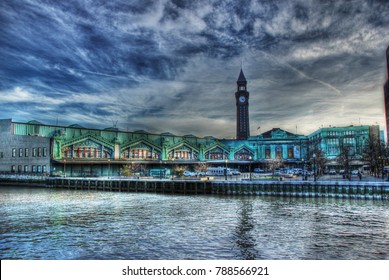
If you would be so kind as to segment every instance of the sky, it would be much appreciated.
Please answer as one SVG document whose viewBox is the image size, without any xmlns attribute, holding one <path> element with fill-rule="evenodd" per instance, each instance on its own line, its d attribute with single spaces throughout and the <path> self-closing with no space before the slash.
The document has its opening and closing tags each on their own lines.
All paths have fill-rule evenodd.
<svg viewBox="0 0 389 280">
<path fill-rule="evenodd" d="M 249 106 L 251 136 L 278 127 L 294 133 L 309 135 L 323 126 L 378 125 L 384 130 L 383 85 L 387 78 L 385 51 L 389 44 L 389 1 L 293 0 L 268 1 L 188 0 L 70 0 L 64 1 L 44 0 L 1 0 L 0 5 L 0 118 L 23 122 L 34 120 L 47 124 L 69 125 L 76 124 L 91 128 L 103 128 L 115 126 L 126 131 L 144 130 L 153 133 L 169 132 L 178 135 L 214 136 L 220 138 L 234 138 L 236 131 L 236 82 L 242 67 L 248 83 L 247 88 L 250 93 Z"/>
</svg>

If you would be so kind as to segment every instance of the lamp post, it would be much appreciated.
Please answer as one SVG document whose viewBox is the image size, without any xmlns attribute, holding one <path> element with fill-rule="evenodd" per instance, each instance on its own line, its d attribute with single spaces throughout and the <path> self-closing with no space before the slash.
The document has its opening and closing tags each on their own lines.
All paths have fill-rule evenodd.
<svg viewBox="0 0 389 280">
<path fill-rule="evenodd" d="M 251 165 L 252 161 L 252 157 L 250 154 L 249 159 L 249 180 L 252 181 Z"/>
<path fill-rule="evenodd" d="M 225 162 L 225 180 L 228 180 L 227 175 L 227 169 L 228 159 L 226 159 Z"/>
<path fill-rule="evenodd" d="M 174 168 L 175 170 L 174 161 L 174 156 L 172 159 L 172 167 L 171 171 L 172 169 L 171 176 L 172 181 L 174 178 Z"/>
<path fill-rule="evenodd" d="M 302 160 L 302 171 L 303 169 L 302 179 L 305 180 L 306 176 L 305 166 L 304 161 L 304 159 L 300 159 Z"/>
<path fill-rule="evenodd" d="M 159 169 L 160 179 L 162 179 L 162 161 L 159 161 L 160 167 Z"/>
<path fill-rule="evenodd" d="M 64 159 L 64 177 L 66 177 L 66 159 Z"/>
<path fill-rule="evenodd" d="M 313 154 L 314 168 L 314 181 L 316 181 L 316 154 Z"/>
<path fill-rule="evenodd" d="M 384 179 L 384 162 L 385 158 L 383 156 L 379 156 L 379 160 L 381 164 L 381 169 L 382 179 Z"/>
<path fill-rule="evenodd" d="M 109 179 L 110 175 L 110 159 L 108 159 L 108 175 L 107 173 Z"/>
</svg>

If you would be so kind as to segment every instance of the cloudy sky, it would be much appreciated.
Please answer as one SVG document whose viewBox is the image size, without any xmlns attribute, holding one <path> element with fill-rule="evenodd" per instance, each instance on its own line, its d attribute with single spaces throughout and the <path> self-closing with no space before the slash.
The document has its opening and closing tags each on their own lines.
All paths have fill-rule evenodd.
<svg viewBox="0 0 389 280">
<path fill-rule="evenodd" d="M 244 1 L 198 0 L 69 0 L 65 1 L 43 0 L 1 0 L 0 8 L 0 118 L 11 118 L 15 121 L 29 121 L 34 119 L 47 124 L 69 125 L 76 123 L 87 127 L 104 128 L 116 124 L 120 129 L 132 131 L 142 129 L 154 133 L 171 132 L 178 135 L 193 134 L 199 136 L 211 135 L 223 138 L 235 137 L 236 116 L 235 99 L 236 83 L 242 64 L 250 94 L 250 116 L 251 134 L 255 135 L 275 127 L 280 127 L 294 133 L 309 134 L 323 126 L 335 126 L 367 124 L 379 124 L 384 130 L 383 85 L 386 79 L 385 51 L 389 44 L 389 1 L 327 1 L 323 0 L 279 1 L 250 0 Z"/>
</svg>

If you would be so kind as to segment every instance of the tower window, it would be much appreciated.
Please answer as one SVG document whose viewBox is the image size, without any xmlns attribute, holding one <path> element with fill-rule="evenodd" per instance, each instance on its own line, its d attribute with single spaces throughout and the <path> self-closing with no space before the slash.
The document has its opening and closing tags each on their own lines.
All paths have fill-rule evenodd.
<svg viewBox="0 0 389 280">
<path fill-rule="evenodd" d="M 245 86 L 239 86 L 239 90 L 241 91 L 245 91 Z"/>
</svg>

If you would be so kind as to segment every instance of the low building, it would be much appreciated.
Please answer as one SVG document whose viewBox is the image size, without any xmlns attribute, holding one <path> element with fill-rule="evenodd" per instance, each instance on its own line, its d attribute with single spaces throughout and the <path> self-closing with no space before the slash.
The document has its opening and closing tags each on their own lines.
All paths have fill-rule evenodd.
<svg viewBox="0 0 389 280">
<path fill-rule="evenodd" d="M 61 126 L 44 124 L 34 121 L 24 123 L 7 120 L 0 120 L 0 172 L 25 173 L 42 173 L 71 176 L 118 176 L 125 165 L 130 166 L 136 171 L 143 174 L 149 174 L 150 169 L 159 174 L 161 170 L 165 170 L 163 174 L 172 174 L 174 169 L 180 165 L 195 171 L 200 165 L 213 166 L 226 166 L 243 171 L 249 171 L 256 167 L 268 169 L 276 163 L 278 167 L 293 168 L 302 167 L 312 164 L 312 159 L 315 149 L 320 149 L 327 160 L 329 166 L 340 168 L 337 158 L 341 153 L 342 147 L 347 146 L 352 157 L 352 162 L 355 166 L 363 164 L 362 152 L 364 146 L 372 135 L 379 135 L 379 126 L 358 126 L 322 128 L 307 136 L 294 134 L 278 128 L 273 129 L 256 136 L 251 136 L 246 140 L 218 139 L 214 137 L 197 137 L 193 135 L 177 136 L 170 133 L 154 134 L 143 131 L 127 132 L 116 128 L 98 129 L 85 128 L 79 125 Z"/>
</svg>

